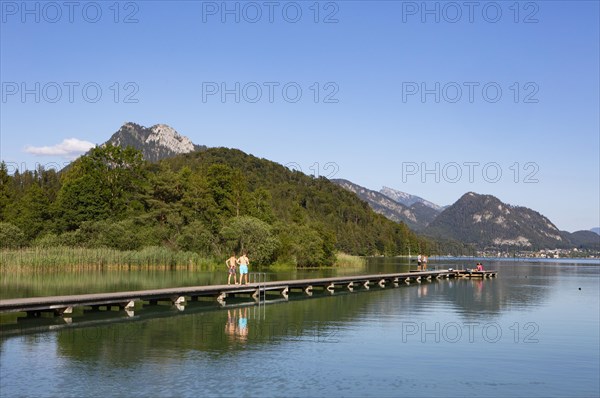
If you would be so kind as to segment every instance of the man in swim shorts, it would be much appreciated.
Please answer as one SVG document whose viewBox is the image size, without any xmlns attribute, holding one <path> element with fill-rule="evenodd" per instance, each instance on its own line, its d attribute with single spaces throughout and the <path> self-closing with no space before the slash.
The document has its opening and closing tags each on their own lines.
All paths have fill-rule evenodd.
<svg viewBox="0 0 600 398">
<path fill-rule="evenodd" d="M 243 284 L 244 278 L 245 275 L 246 284 L 248 284 L 248 272 L 249 260 L 247 256 L 245 251 L 244 251 L 241 257 L 237 259 L 237 263 L 241 266 L 239 267 L 240 271 L 240 284 Z"/>
<path fill-rule="evenodd" d="M 227 260 L 226 259 L 226 264 L 228 268 L 228 284 L 230 284 L 230 280 L 232 275 L 234 276 L 234 282 L 237 286 L 237 282 L 236 267 L 237 263 L 235 255 L 235 253 L 232 253 L 231 257 Z"/>
</svg>

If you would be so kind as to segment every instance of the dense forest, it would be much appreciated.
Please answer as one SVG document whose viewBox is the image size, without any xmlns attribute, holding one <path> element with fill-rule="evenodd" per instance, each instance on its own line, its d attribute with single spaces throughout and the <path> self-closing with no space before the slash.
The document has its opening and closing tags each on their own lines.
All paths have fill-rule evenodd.
<svg viewBox="0 0 600 398">
<path fill-rule="evenodd" d="M 415 234 L 405 224 L 393 222 L 374 212 L 353 194 L 323 178 L 314 178 L 267 160 L 258 158 L 235 149 L 215 148 L 165 159 L 157 163 L 146 162 L 136 149 L 107 145 L 95 148 L 61 171 L 39 169 L 9 175 L 5 164 L 0 165 L 0 241 L 3 248 L 30 247 L 104 247 L 122 250 L 135 250 L 155 246 L 169 247 L 173 250 L 194 252 L 208 258 L 222 258 L 233 252 L 247 251 L 256 264 L 288 263 L 298 266 L 321 266 L 334 264 L 336 251 L 356 255 L 393 255 L 432 251 L 432 242 Z"/>
</svg>

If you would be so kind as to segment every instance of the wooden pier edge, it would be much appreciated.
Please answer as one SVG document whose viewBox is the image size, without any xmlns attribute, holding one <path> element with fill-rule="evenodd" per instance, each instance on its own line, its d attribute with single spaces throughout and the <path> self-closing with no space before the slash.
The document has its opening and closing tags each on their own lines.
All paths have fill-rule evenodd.
<svg viewBox="0 0 600 398">
<path fill-rule="evenodd" d="M 372 283 L 384 289 L 388 283 L 396 287 L 402 282 L 406 283 L 428 281 L 450 278 L 491 278 L 497 276 L 497 271 L 478 271 L 450 270 L 439 270 L 399 273 L 335 277 L 253 283 L 244 285 L 211 285 L 121 292 L 11 299 L 0 300 L 0 313 L 19 312 L 24 312 L 31 316 L 38 316 L 43 312 L 50 312 L 56 315 L 71 314 L 75 307 L 110 308 L 114 306 L 127 311 L 132 310 L 137 302 L 147 302 L 151 304 L 156 304 L 160 301 L 170 302 L 176 306 L 181 306 L 189 296 L 192 300 L 202 297 L 212 297 L 223 306 L 228 296 L 249 295 L 257 301 L 268 292 L 276 292 L 286 300 L 291 291 L 300 291 L 308 296 L 312 296 L 314 288 L 319 288 L 333 294 L 336 288 L 341 288 L 352 292 L 357 287 L 367 291 Z"/>
</svg>

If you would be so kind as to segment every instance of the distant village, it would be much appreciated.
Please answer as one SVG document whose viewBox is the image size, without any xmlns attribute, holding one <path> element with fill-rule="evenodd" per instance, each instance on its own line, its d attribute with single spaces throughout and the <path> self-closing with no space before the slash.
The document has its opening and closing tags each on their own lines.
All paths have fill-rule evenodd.
<svg viewBox="0 0 600 398">
<path fill-rule="evenodd" d="M 569 249 L 544 249 L 536 251 L 510 251 L 488 250 L 477 251 L 477 256 L 482 257 L 514 258 L 545 258 L 549 259 L 570 258 L 588 258 L 592 259 L 596 258 L 600 258 L 600 251 L 588 250 L 584 250 L 576 248 Z"/>
</svg>

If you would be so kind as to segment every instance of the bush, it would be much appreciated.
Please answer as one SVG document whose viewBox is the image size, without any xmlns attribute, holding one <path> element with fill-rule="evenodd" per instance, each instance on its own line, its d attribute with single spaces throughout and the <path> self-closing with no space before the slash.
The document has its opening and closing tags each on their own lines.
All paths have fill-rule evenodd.
<svg viewBox="0 0 600 398">
<path fill-rule="evenodd" d="M 329 250 L 326 250 L 327 245 L 319 232 L 307 226 L 300 226 L 292 224 L 293 225 L 279 225 L 278 232 L 281 244 L 280 249 L 280 258 L 301 267 L 328 266 L 333 264 L 333 260 L 330 259 Z"/>
<path fill-rule="evenodd" d="M 216 240 L 212 233 L 206 229 L 204 225 L 200 222 L 196 221 L 183 228 L 176 241 L 177 245 L 180 250 L 194 252 L 206 256 L 214 254 L 215 250 Z"/>
<path fill-rule="evenodd" d="M 26 244 L 26 240 L 25 235 L 21 229 L 13 224 L 10 223 L 0 222 L 0 248 L 18 248 Z"/>
</svg>

